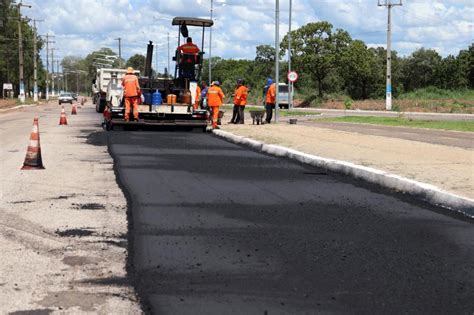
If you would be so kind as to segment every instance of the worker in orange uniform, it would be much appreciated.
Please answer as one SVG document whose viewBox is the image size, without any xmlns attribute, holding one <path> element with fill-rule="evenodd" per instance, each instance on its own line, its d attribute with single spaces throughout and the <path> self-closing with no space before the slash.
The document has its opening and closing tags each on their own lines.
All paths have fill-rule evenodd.
<svg viewBox="0 0 474 315">
<path fill-rule="evenodd" d="M 139 121 L 138 107 L 139 101 L 141 94 L 141 92 L 137 76 L 134 73 L 134 69 L 128 66 L 126 75 L 122 79 L 123 94 L 125 99 L 125 111 L 124 120 L 128 122 L 129 120 L 131 105 L 133 105 L 133 111 L 134 121 Z"/>
<path fill-rule="evenodd" d="M 194 55 L 196 61 L 196 57 L 200 50 L 192 41 L 192 37 L 188 37 L 185 43 L 177 48 L 177 52 L 178 51 L 184 54 L 189 54 Z M 188 62 L 192 62 L 189 58 L 186 60 L 184 61 Z"/>
<path fill-rule="evenodd" d="M 248 91 L 247 87 L 245 87 L 243 79 L 238 79 L 237 81 L 237 85 L 236 89 L 234 93 L 234 105 L 233 116 L 230 123 L 239 124 L 244 124 L 244 111 L 247 100 Z"/>
<path fill-rule="evenodd" d="M 201 99 L 201 89 L 198 83 L 196 86 L 196 90 L 195 99 L 193 107 L 194 107 L 194 110 L 198 110 L 199 108 L 200 103 Z"/>
<path fill-rule="evenodd" d="M 220 89 L 220 85 L 219 81 L 216 81 L 212 82 L 211 87 L 208 89 L 207 94 L 208 105 L 211 109 L 212 113 L 212 128 L 215 129 L 219 129 L 218 124 L 219 109 L 223 102 L 225 96 L 221 88 Z"/>
<path fill-rule="evenodd" d="M 265 104 L 266 112 L 266 117 L 265 119 L 267 123 L 270 123 L 272 118 L 273 112 L 274 107 L 275 109 L 276 95 L 276 89 L 275 82 L 272 82 L 267 91 L 265 100 L 266 106 Z"/>
</svg>

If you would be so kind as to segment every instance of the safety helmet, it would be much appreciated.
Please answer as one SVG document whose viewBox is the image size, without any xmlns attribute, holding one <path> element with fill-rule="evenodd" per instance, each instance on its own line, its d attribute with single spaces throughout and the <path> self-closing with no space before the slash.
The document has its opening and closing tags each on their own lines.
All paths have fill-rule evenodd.
<svg viewBox="0 0 474 315">
<path fill-rule="evenodd" d="M 267 81 L 267 85 L 271 85 L 273 82 L 271 78 L 268 78 Z"/>
<path fill-rule="evenodd" d="M 220 86 L 220 82 L 218 81 L 214 81 L 213 80 L 212 85 Z"/>
<path fill-rule="evenodd" d="M 127 74 L 133 74 L 134 70 L 132 67 L 128 67 L 127 70 Z"/>
</svg>

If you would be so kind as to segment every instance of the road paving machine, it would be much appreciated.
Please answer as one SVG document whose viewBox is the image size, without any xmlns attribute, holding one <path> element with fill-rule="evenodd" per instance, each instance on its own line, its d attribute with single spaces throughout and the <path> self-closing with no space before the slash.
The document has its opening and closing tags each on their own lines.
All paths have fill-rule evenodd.
<svg viewBox="0 0 474 315">
<path fill-rule="evenodd" d="M 172 21 L 172 25 L 178 26 L 178 47 L 181 43 L 181 34 L 184 39 L 188 36 L 188 26 L 202 27 L 202 41 L 200 53 L 190 55 L 177 50 L 173 59 L 175 63 L 174 77 L 169 75 L 153 77 L 152 70 L 153 44 L 151 40 L 147 46 L 147 51 L 144 74 L 138 78 L 144 100 L 139 106 L 139 122 L 124 122 L 124 116 L 125 110 L 123 96 L 119 101 L 115 100 L 120 93 L 109 93 L 115 97 L 107 101 L 107 105 L 103 113 L 104 119 L 103 125 L 106 130 L 111 130 L 116 126 L 182 126 L 189 129 L 194 128 L 201 128 L 205 132 L 208 124 L 208 112 L 203 109 L 194 109 L 196 85 L 200 82 L 203 63 L 203 51 L 205 29 L 213 26 L 213 20 L 187 17 L 175 17 Z"/>
</svg>

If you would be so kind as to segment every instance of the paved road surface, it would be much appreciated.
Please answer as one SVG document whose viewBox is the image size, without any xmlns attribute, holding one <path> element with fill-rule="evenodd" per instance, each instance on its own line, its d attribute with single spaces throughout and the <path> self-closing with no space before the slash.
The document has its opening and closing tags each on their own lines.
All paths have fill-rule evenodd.
<svg viewBox="0 0 474 315">
<path fill-rule="evenodd" d="M 303 124 L 342 131 L 353 132 L 368 135 L 373 135 L 407 140 L 424 142 L 426 143 L 446 145 L 448 146 L 474 149 L 474 137 L 472 133 L 468 132 L 464 132 L 416 128 L 389 126 L 382 126 L 366 124 L 349 123 L 327 122 L 320 121 L 314 122 L 310 122 L 302 121 Z"/>
<path fill-rule="evenodd" d="M 130 273 L 147 311 L 157 314 L 275 314 L 344 313 L 472 313 L 474 309 L 474 231 L 472 222 L 402 197 L 317 169 L 257 153 L 206 134 L 194 133 L 141 131 L 103 133 L 92 135 L 90 141 L 99 145 L 108 144 L 122 185 L 128 194 L 132 219 L 130 236 L 133 240 L 130 255 Z"/>
</svg>

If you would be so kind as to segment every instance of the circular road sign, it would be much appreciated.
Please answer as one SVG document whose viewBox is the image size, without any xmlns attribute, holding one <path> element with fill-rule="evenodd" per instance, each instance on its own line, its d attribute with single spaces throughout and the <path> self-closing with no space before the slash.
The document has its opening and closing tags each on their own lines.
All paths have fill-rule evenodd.
<svg viewBox="0 0 474 315">
<path fill-rule="evenodd" d="M 288 79 L 290 82 L 294 82 L 297 81 L 298 77 L 298 74 L 294 71 L 292 71 L 288 73 Z"/>
</svg>

